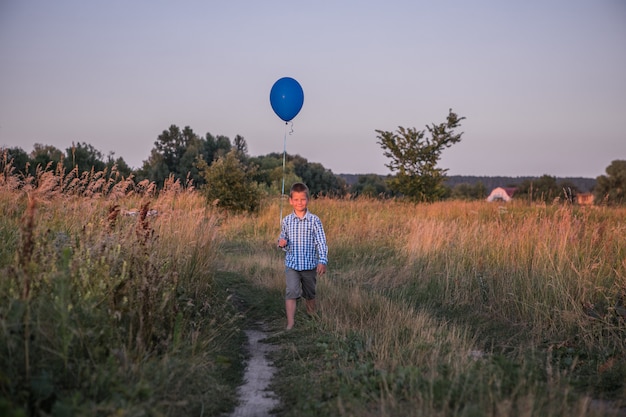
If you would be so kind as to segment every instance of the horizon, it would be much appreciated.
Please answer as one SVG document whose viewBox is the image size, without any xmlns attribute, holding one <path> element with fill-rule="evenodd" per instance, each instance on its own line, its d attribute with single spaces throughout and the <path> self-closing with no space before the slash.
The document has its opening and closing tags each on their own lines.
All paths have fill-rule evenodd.
<svg viewBox="0 0 626 417">
<path fill-rule="evenodd" d="M 510 178 L 539 178 L 545 175 L 557 178 L 570 178 L 591 179 L 596 180 L 598 176 L 602 175 L 606 175 L 606 171 L 602 174 L 594 177 L 574 176 L 560 176 L 547 173 L 536 175 L 503 175 L 497 174 L 491 175 L 469 174 L 450 174 L 446 173 L 446 177 L 480 177 L 493 178 L 497 177 Z M 379 175 L 381 176 L 396 175 L 391 172 L 384 173 L 382 174 L 374 172 L 355 173 L 343 172 L 338 173 L 331 170 L 333 174 L 338 176 L 347 175 L 363 176 L 364 175 Z M 14 146 L 8 146 L 4 145 L 0 146 L 0 150 L 17 147 L 21 149 L 30 156 L 34 149 L 29 150 L 25 149 L 18 145 Z M 287 153 L 287 155 L 294 156 L 299 156 L 307 160 L 308 163 L 319 163 L 326 169 L 330 169 L 320 162 L 309 160 L 306 156 L 298 154 L 291 154 Z M 264 155 L 247 155 L 251 157 L 262 157 L 274 153 L 283 154 L 280 152 L 270 152 Z M 56 148 L 65 153 L 70 146 L 62 148 Z M 108 156 L 99 149 L 95 148 L 106 158 Z M 142 167 L 131 167 L 132 171 L 136 171 Z M 39 145 L 50 146 L 55 146 L 42 143 Z M 87 145 L 91 145 L 88 142 Z"/>
<path fill-rule="evenodd" d="M 596 180 L 598 176 L 607 174 L 605 172 L 595 177 L 577 176 L 562 176 L 545 173 L 537 175 L 517 175 L 495 174 L 491 175 L 479 174 L 454 174 L 446 173 L 446 177 L 481 177 L 492 178 L 496 177 L 511 178 L 538 178 L 547 175 L 558 179 L 563 178 L 570 178 L 591 179 Z M 299 156 L 307 160 L 308 163 L 320 163 L 325 169 L 329 169 L 335 175 L 339 176 L 352 175 L 357 176 L 372 175 L 386 176 L 390 175 L 392 176 L 396 174 L 391 172 L 384 173 L 368 172 L 358 173 L 342 172 L 338 173 L 323 165 L 321 162 L 309 160 L 306 156 L 298 154 L 286 154 L 290 156 Z M 25 149 L 19 145 L 11 146 L 1 145 L 0 150 L 18 147 L 30 156 L 35 149 Z M 282 154 L 282 152 L 270 152 L 264 155 L 247 155 L 251 157 L 262 157 L 274 153 Z M 60 148 L 56 148 L 65 153 L 72 145 Z M 109 156 L 94 146 L 96 151 L 101 152 L 104 158 Z M 134 171 L 141 169 L 141 167 L 131 167 L 129 163 L 129 167 Z M 48 146 L 55 146 L 43 143 L 39 145 Z M 88 143 L 85 145 L 94 145 Z M 105 158 L 102 162 L 106 162 Z M 116 155 L 118 157 L 122 156 Z M 607 167 L 611 164 L 609 163 Z"/>
</svg>

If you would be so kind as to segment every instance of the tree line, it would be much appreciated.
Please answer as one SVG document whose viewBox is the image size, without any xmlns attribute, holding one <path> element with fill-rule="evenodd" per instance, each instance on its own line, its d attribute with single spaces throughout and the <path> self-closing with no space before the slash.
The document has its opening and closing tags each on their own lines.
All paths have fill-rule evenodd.
<svg viewBox="0 0 626 417">
<path fill-rule="evenodd" d="M 139 182 L 145 180 L 153 182 L 159 190 L 170 179 L 201 190 L 210 202 L 230 209 L 255 211 L 263 195 L 281 195 L 285 184 L 301 181 L 307 184 L 313 196 L 387 198 L 402 198 L 417 202 L 429 202 L 448 199 L 478 200 L 486 198 L 493 186 L 486 181 L 450 182 L 445 169 L 437 166 L 443 150 L 461 141 L 462 133 L 456 132 L 464 118 L 450 110 L 445 122 L 426 126 L 424 130 L 400 127 L 395 132 L 376 130 L 378 142 L 389 162 L 386 166 L 393 172 L 386 176 L 371 174 L 348 176 L 337 175 L 319 163 L 311 162 L 299 155 L 272 153 L 262 156 L 249 156 L 246 139 L 237 134 L 233 140 L 226 136 L 207 133 L 203 136 L 197 135 L 189 125 L 181 129 L 173 124 L 158 136 L 148 158 L 139 169 L 132 170 L 121 157 L 115 159 L 114 154 L 105 155 L 88 143 L 74 143 L 63 151 L 53 146 L 36 144 L 30 154 L 18 147 L 3 149 L 0 163 L 4 174 L 37 177 L 41 172 L 49 169 L 75 171 L 78 175 L 87 171 L 105 171 L 120 178 L 132 178 Z M 553 201 L 556 197 L 572 202 L 578 193 L 587 191 L 580 188 L 580 183 L 545 175 L 539 178 L 527 178 L 514 184 L 517 190 L 516 197 L 532 201 Z M 626 204 L 626 161 L 614 160 L 606 170 L 606 174 L 596 178 L 594 190 L 595 201 L 607 204 Z M 513 184 L 497 184 L 502 187 Z"/>
</svg>

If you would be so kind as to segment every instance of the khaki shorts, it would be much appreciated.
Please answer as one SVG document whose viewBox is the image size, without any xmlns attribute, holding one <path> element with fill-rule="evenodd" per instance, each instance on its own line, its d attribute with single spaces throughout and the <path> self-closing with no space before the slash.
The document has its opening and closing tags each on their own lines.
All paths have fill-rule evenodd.
<svg viewBox="0 0 626 417">
<path fill-rule="evenodd" d="M 294 270 L 290 268 L 286 268 L 286 288 L 285 299 L 296 299 L 303 297 L 307 300 L 315 299 L 316 293 L 316 281 L 317 273 L 316 269 L 300 271 Z"/>
</svg>

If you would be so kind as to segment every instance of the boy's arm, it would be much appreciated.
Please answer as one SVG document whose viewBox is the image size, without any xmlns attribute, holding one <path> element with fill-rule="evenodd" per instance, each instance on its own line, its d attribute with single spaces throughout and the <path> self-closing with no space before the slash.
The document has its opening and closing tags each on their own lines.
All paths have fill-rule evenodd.
<svg viewBox="0 0 626 417">
<path fill-rule="evenodd" d="M 282 223 L 281 224 L 281 231 L 278 240 L 278 246 L 281 248 L 285 248 L 288 244 L 288 236 L 286 230 L 285 220 L 283 219 Z"/>
<path fill-rule="evenodd" d="M 320 273 L 320 264 L 323 268 L 324 272 L 328 263 L 328 248 L 325 234 L 322 223 L 319 219 L 316 226 L 316 232 L 315 241 L 317 246 L 318 258 L 318 273 Z"/>
</svg>

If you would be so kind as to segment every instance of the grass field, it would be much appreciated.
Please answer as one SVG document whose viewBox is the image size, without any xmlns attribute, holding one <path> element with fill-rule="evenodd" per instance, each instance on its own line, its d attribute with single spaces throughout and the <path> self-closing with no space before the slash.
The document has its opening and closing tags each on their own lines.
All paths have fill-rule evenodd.
<svg viewBox="0 0 626 417">
<path fill-rule="evenodd" d="M 299 310 L 295 329 L 285 333 L 283 252 L 275 248 L 279 225 L 279 201 L 267 199 L 258 215 L 229 215 L 215 211 L 197 192 L 172 181 L 157 197 L 149 184 L 116 186 L 102 177 L 82 182 L 55 175 L 25 184 L 6 173 L 0 183 L 0 337 L 0 415 L 218 416 L 234 407 L 243 364 L 243 328 L 263 322 L 271 335 L 268 340 L 277 346 L 273 359 L 279 370 L 272 387 L 282 400 L 277 416 L 615 416 L 626 404 L 626 215 L 626 208 L 508 205 L 479 202 L 449 202 L 415 205 L 394 201 L 317 199 L 309 206 L 324 222 L 330 250 L 329 273 L 318 282 L 320 317 L 311 321 Z"/>
<path fill-rule="evenodd" d="M 276 359 L 282 369 L 274 387 L 287 402 L 280 415 L 499 416 L 541 415 L 546 416 L 610 415 L 609 406 L 624 407 L 626 373 L 624 292 L 626 288 L 626 230 L 624 210 L 562 206 L 499 205 L 482 202 L 447 202 L 418 206 L 389 201 L 365 200 L 315 200 L 310 208 L 324 220 L 330 251 L 329 274 L 319 281 L 320 320 L 311 322 L 302 317 L 294 332 L 270 339 L 283 348 Z M 256 218 L 233 219 L 223 226 L 234 250 L 228 252 L 226 269 L 239 273 L 268 294 L 261 298 L 281 299 L 283 285 L 282 256 L 274 247 L 279 215 L 273 205 Z M 279 306 L 269 315 L 277 329 L 285 324 Z"/>
</svg>

